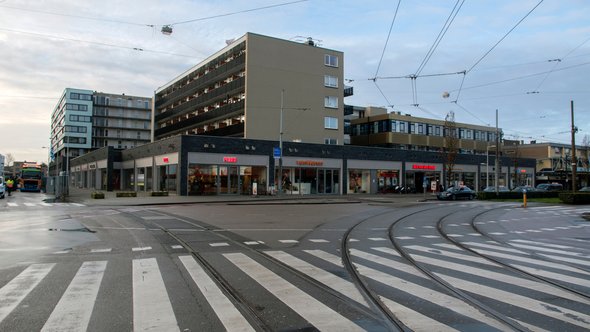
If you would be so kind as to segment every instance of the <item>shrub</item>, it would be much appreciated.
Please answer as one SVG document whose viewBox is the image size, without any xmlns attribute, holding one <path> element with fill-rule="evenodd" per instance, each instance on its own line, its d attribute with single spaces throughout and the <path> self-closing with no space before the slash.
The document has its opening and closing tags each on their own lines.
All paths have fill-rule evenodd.
<svg viewBox="0 0 590 332">
<path fill-rule="evenodd" d="M 575 192 L 577 193 L 567 192 L 562 192 L 560 193 L 559 194 L 559 198 L 563 203 L 570 204 L 590 204 L 590 193 L 583 193 Z"/>
<path fill-rule="evenodd" d="M 105 197 L 104 193 L 102 192 L 92 192 L 91 194 L 91 198 L 96 199 L 104 199 Z"/>
<path fill-rule="evenodd" d="M 152 191 L 151 194 L 151 196 L 169 196 L 169 192 L 167 191 Z"/>
</svg>

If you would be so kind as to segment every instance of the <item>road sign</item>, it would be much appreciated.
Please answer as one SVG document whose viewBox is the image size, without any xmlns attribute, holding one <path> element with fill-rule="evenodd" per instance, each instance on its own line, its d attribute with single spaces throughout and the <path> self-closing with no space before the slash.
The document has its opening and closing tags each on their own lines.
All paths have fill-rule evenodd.
<svg viewBox="0 0 590 332">
<path fill-rule="evenodd" d="M 274 147 L 273 150 L 273 154 L 274 158 L 280 158 L 281 156 L 281 151 L 279 147 Z"/>
</svg>

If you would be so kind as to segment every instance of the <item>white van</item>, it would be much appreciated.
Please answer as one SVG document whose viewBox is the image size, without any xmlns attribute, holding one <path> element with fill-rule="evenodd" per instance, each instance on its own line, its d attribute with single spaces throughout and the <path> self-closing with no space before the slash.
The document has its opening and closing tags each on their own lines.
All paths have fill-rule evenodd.
<svg viewBox="0 0 590 332">
<path fill-rule="evenodd" d="M 5 197 L 5 186 L 4 177 L 2 176 L 0 176 L 0 199 L 4 199 Z"/>
</svg>

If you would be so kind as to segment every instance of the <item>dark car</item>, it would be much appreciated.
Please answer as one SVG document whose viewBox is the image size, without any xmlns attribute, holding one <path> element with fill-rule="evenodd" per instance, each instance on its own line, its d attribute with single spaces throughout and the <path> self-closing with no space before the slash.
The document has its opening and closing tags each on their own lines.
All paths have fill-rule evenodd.
<svg viewBox="0 0 590 332">
<path fill-rule="evenodd" d="M 531 186 L 518 186 L 514 188 L 513 187 L 512 192 L 520 192 L 522 193 L 525 189 L 527 193 L 539 191 L 537 189 Z"/>
<path fill-rule="evenodd" d="M 476 194 L 474 191 L 467 187 L 452 187 L 437 194 L 437 199 L 442 200 L 470 199 L 471 200 L 475 198 Z"/>
<path fill-rule="evenodd" d="M 496 188 L 493 186 L 489 186 L 483 189 L 484 192 L 496 192 Z M 509 192 L 510 190 L 505 186 L 498 186 L 498 192 Z"/>
<path fill-rule="evenodd" d="M 536 189 L 539 191 L 559 191 L 563 190 L 563 186 L 562 184 L 554 183 L 543 183 L 538 185 L 537 185 Z"/>
</svg>

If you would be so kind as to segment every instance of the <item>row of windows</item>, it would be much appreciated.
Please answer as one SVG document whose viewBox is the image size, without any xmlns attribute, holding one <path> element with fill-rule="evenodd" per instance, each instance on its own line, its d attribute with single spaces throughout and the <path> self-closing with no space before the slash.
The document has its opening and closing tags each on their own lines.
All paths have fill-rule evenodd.
<svg viewBox="0 0 590 332">
<path fill-rule="evenodd" d="M 86 138 L 84 137 L 75 137 L 65 136 L 64 139 L 64 143 L 79 144 L 86 144 Z"/>
<path fill-rule="evenodd" d="M 69 103 L 65 105 L 67 110 L 78 111 L 88 111 L 88 105 L 78 104 L 73 104 Z"/>
<path fill-rule="evenodd" d="M 433 136 L 439 136 L 448 135 L 447 130 L 443 130 L 443 126 L 395 120 L 383 120 L 370 123 L 371 124 L 357 124 L 352 127 L 352 135 L 363 135 L 387 132 L 393 132 L 411 134 L 415 134 Z M 465 139 L 472 139 L 484 141 L 494 141 L 496 136 L 494 132 L 489 132 L 463 128 L 458 128 L 458 138 Z"/>
<path fill-rule="evenodd" d="M 69 118 L 70 121 L 75 122 L 91 122 L 92 120 L 93 119 L 89 116 L 74 115 L 70 115 Z"/>
<path fill-rule="evenodd" d="M 90 94 L 86 94 L 70 92 L 70 99 L 77 100 L 86 100 L 91 101 L 92 99 L 92 95 Z"/>
<path fill-rule="evenodd" d="M 87 127 L 81 126 L 76 126 L 66 125 L 65 127 L 65 131 L 68 132 L 85 133 L 87 132 Z"/>
</svg>

